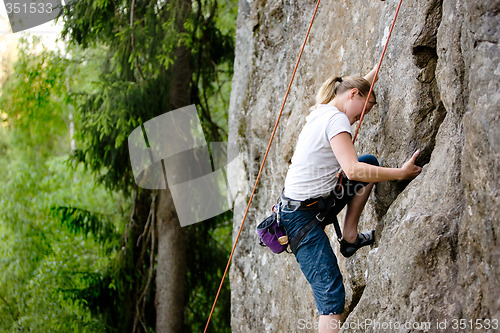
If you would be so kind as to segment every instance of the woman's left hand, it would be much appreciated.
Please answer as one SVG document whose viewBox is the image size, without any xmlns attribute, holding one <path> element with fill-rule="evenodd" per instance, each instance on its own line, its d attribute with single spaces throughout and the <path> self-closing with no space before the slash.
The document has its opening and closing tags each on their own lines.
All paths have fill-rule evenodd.
<svg viewBox="0 0 500 333">
<path fill-rule="evenodd" d="M 413 155 L 401 168 L 402 169 L 404 174 L 403 179 L 408 179 L 406 180 L 412 179 L 419 175 L 421 173 L 422 169 L 422 168 L 416 165 L 415 164 L 416 158 L 419 156 L 420 150 L 417 150 Z"/>
</svg>

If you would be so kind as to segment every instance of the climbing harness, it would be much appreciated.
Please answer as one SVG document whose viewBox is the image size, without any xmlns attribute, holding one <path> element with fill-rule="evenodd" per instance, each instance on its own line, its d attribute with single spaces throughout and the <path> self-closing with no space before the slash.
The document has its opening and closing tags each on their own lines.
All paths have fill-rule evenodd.
<svg viewBox="0 0 500 333">
<path fill-rule="evenodd" d="M 328 224 L 333 223 L 339 242 L 342 237 L 342 233 L 336 217 L 337 213 L 331 214 L 336 202 L 343 198 L 343 190 L 340 194 L 333 191 L 327 196 L 301 201 L 291 199 L 284 196 L 283 191 L 277 202 L 272 209 L 272 214 L 256 227 L 260 240 L 260 245 L 268 247 L 273 252 L 277 254 L 287 251 L 289 245 L 291 252 L 295 254 L 298 247 L 302 240 L 309 232 L 313 228 L 317 225 L 321 225 L 324 228 Z M 280 212 L 284 209 L 289 212 L 293 212 L 299 210 L 315 210 L 320 212 L 310 222 L 303 227 L 290 239 L 286 229 L 280 222 Z"/>
<path fill-rule="evenodd" d="M 279 113 L 268 145 L 265 153 L 252 191 L 236 238 L 223 275 L 209 316 L 204 331 L 206 333 L 211 319 L 226 276 L 240 236 L 252 201 L 264 167 L 269 152 L 280 120 L 293 82 L 307 41 L 320 4 L 320 0 L 318 0 L 315 7 L 312 18 L 310 23 L 303 43 L 289 84 Z M 373 80 L 358 125 L 353 141 L 355 140 L 360 126 L 363 119 L 366 108 L 373 89 L 373 86 L 377 76 L 391 35 L 402 0 L 400 0 L 386 43 Z"/>
<path fill-rule="evenodd" d="M 328 196 L 311 199 L 304 201 L 299 201 L 298 206 L 294 206 L 294 209 L 299 210 L 319 210 L 319 213 L 309 222 L 304 226 L 290 239 L 289 243 L 291 251 L 295 254 L 301 242 L 305 237 L 315 226 L 319 225 L 324 228 L 329 224 L 333 224 L 339 241 L 342 237 L 342 233 L 336 216 L 338 212 L 333 211 L 337 201 L 343 198 L 343 193 L 336 193 L 336 191 L 332 191 Z M 281 199 L 284 207 L 294 205 L 294 200 L 282 196 Z"/>
</svg>

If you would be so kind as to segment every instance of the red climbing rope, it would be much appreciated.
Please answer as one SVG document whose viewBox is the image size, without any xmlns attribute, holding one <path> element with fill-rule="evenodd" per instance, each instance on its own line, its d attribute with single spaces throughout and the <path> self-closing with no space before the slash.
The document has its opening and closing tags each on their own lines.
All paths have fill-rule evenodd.
<svg viewBox="0 0 500 333">
<path fill-rule="evenodd" d="M 301 49 L 286 93 L 277 119 L 268 145 L 262 162 L 256 179 L 254 187 L 250 196 L 244 216 L 236 238 L 224 273 L 217 293 L 208 319 L 204 331 L 206 333 L 218 299 L 220 292 L 231 262 L 238 241 L 245 221 L 254 195 L 263 170 L 264 165 L 271 147 L 279 122 L 283 112 L 285 104 L 287 99 L 303 52 L 318 9 L 319 8 L 320 0 L 318 0 L 307 32 Z"/>
<path fill-rule="evenodd" d="M 381 66 L 392 32 L 401 6 L 403 0 L 400 0 L 398 5 L 396 11 L 386 42 L 380 59 L 373 79 L 371 84 L 370 89 L 365 102 L 364 107 L 362 111 L 355 134 L 353 138 L 353 144 L 355 141 L 357 136 L 366 111 L 370 96 L 371 96 L 375 82 L 377 78 L 379 70 Z"/>
</svg>

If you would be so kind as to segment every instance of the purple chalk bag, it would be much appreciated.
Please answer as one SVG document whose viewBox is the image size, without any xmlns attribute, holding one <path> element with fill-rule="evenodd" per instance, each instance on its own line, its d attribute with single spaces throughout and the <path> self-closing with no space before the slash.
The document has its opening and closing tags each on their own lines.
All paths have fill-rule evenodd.
<svg viewBox="0 0 500 333">
<path fill-rule="evenodd" d="M 286 250 L 288 246 L 288 237 L 283 227 L 279 225 L 278 220 L 278 216 L 276 212 L 273 212 L 271 216 L 267 217 L 264 221 L 257 226 L 257 232 L 260 238 L 260 244 L 269 248 L 272 252 L 276 253 L 280 253 Z"/>
</svg>

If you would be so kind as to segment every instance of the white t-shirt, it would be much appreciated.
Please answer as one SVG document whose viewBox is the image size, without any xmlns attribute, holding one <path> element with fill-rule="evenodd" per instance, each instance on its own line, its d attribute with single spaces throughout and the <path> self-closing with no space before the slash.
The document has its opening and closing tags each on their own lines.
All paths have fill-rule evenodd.
<svg viewBox="0 0 500 333">
<path fill-rule="evenodd" d="M 284 195 L 289 198 L 301 201 L 326 195 L 330 193 L 334 188 L 337 174 L 340 169 L 340 166 L 334 154 L 330 145 L 330 140 L 335 136 L 343 132 L 351 133 L 351 126 L 348 117 L 335 107 L 325 104 L 321 104 L 307 116 L 306 121 L 307 121 L 300 134 L 298 140 L 285 181 Z"/>
</svg>

